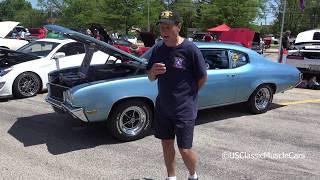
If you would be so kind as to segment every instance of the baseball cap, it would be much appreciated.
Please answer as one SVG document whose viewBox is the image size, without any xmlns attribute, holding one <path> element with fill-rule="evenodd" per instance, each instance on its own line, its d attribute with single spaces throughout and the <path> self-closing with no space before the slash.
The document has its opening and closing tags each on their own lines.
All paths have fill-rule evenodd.
<svg viewBox="0 0 320 180">
<path fill-rule="evenodd" d="M 171 24 L 175 24 L 182 23 L 182 19 L 179 14 L 179 13 L 175 11 L 171 11 L 167 10 L 166 11 L 162 11 L 159 16 L 159 20 L 158 20 L 157 24 L 162 23 Z"/>
</svg>

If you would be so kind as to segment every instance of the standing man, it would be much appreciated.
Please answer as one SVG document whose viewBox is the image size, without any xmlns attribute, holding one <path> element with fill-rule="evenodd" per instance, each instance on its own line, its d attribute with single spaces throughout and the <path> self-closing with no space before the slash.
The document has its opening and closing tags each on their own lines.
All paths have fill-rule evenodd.
<svg viewBox="0 0 320 180">
<path fill-rule="evenodd" d="M 290 36 L 291 32 L 290 31 L 286 31 L 284 34 L 284 36 L 282 38 L 282 48 L 288 50 L 290 47 Z"/>
<path fill-rule="evenodd" d="M 283 55 L 284 51 L 285 51 L 289 50 L 290 46 L 290 37 L 291 31 L 286 31 L 283 36 L 282 38 L 282 42 L 280 52 L 279 62 L 282 63 L 283 59 Z"/>
<path fill-rule="evenodd" d="M 179 34 L 182 23 L 182 19 L 177 12 L 171 11 L 165 11 L 160 14 L 158 23 L 163 41 L 156 44 L 153 49 L 147 67 L 148 78 L 152 81 L 158 79 L 158 95 L 156 100 L 155 115 L 155 137 L 161 139 L 165 164 L 167 169 L 168 180 L 176 180 L 176 166 L 174 142 L 176 136 L 179 151 L 189 172 L 188 180 L 198 180 L 196 170 L 197 158 L 195 153 L 192 149 L 193 135 L 194 128 L 197 115 L 197 96 L 198 92 L 205 82 L 207 78 L 206 67 L 203 57 L 199 49 L 191 42 L 183 38 Z"/>
</svg>

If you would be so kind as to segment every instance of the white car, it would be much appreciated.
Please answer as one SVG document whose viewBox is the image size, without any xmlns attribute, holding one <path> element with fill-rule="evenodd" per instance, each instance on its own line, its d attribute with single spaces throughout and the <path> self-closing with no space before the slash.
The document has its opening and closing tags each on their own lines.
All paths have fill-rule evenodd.
<svg viewBox="0 0 320 180">
<path fill-rule="evenodd" d="M 11 97 L 12 95 L 15 97 L 28 97 L 36 95 L 40 91 L 46 89 L 46 85 L 48 81 L 48 73 L 51 71 L 64 68 L 76 66 L 80 66 L 84 58 L 86 49 L 87 49 L 82 43 L 69 39 L 40 39 L 38 40 L 26 45 L 16 51 L 2 48 L 0 50 L 0 97 Z M 103 64 L 108 60 L 108 55 L 100 51 L 93 52 L 93 56 L 91 64 Z"/>
<path fill-rule="evenodd" d="M 25 40 L 21 40 L 13 38 L 9 38 L 7 37 L 12 30 L 19 24 L 19 22 L 7 21 L 2 21 L 4 22 L 0 22 L 0 47 L 9 49 L 14 50 L 16 50 L 21 47 L 29 43 L 29 42 Z"/>
<path fill-rule="evenodd" d="M 296 38 L 293 50 L 289 50 L 286 59 L 286 63 L 293 66 L 297 67 L 304 75 L 305 77 L 311 75 L 320 77 L 320 29 L 314 29 L 316 30 L 311 30 L 299 33 L 297 37 Z"/>
</svg>

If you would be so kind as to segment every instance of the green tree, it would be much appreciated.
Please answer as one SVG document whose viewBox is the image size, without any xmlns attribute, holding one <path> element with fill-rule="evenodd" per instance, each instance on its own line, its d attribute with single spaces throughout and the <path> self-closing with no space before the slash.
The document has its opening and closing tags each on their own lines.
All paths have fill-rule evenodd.
<svg viewBox="0 0 320 180">
<path fill-rule="evenodd" d="M 102 20 L 102 15 L 100 10 L 99 7 L 99 2 L 97 1 L 77 0 L 78 1 L 69 0 L 65 0 L 63 6 L 62 6 L 57 19 L 57 23 L 63 25 L 67 27 L 76 28 L 84 27 L 88 26 L 89 23 L 93 22 L 97 23 L 101 23 L 103 19 Z"/>
<path fill-rule="evenodd" d="M 44 22 L 45 18 L 43 14 L 40 10 L 32 9 L 31 3 L 24 0 L 6 0 L 1 2 L 0 3 L 0 19 L 3 20 L 8 20 L 20 22 L 22 24 L 27 27 L 37 27 L 41 26 Z"/>
<path fill-rule="evenodd" d="M 15 16 L 17 12 L 25 10 L 29 10 L 32 9 L 31 3 L 28 2 L 24 0 L 5 0 L 0 2 L 0 16 L 2 20 L 12 20 Z"/>
<path fill-rule="evenodd" d="M 284 26 L 284 31 L 289 30 L 291 31 L 293 35 L 297 35 L 298 33 L 303 31 L 320 27 L 320 11 L 319 13 L 320 6 L 319 2 L 316 0 L 310 0 L 306 1 L 305 8 L 303 12 L 301 11 L 299 1 L 293 1 L 287 0 L 286 3 L 286 10 Z M 284 4 L 284 0 L 275 0 L 275 2 L 273 6 L 271 6 L 272 10 L 273 11 L 276 18 L 272 25 L 271 30 L 273 34 L 279 35 L 280 33 L 280 26 L 281 24 Z"/>
<path fill-rule="evenodd" d="M 185 25 L 188 27 L 196 27 L 201 29 L 204 31 L 208 28 L 214 26 L 225 23 L 232 27 L 248 27 L 257 30 L 261 29 L 254 24 L 254 20 L 258 17 L 262 17 L 265 6 L 266 0 L 213 0 L 174 0 L 169 7 L 181 10 L 186 23 Z"/>
<path fill-rule="evenodd" d="M 42 11 L 34 9 L 26 9 L 24 10 L 17 11 L 17 12 L 14 17 L 13 20 L 21 22 L 21 24 L 22 24 L 27 27 L 40 27 L 44 25 L 47 17 L 46 16 Z"/>
<path fill-rule="evenodd" d="M 137 27 L 146 30 L 148 25 L 148 1 L 150 4 L 149 10 L 150 16 L 150 23 L 151 29 L 158 30 L 156 23 L 158 19 L 159 13 L 167 8 L 179 11 L 183 18 L 184 24 L 181 34 L 185 36 L 187 28 L 192 27 L 200 28 L 204 30 L 209 27 L 224 23 L 228 24 L 232 27 L 252 27 L 257 29 L 253 22 L 257 17 L 261 16 L 261 11 L 266 0 L 211 0 L 138 0 L 91 0 L 93 1 L 81 0 L 74 1 L 72 0 L 38 0 L 39 4 L 43 11 L 47 13 L 49 17 L 53 15 L 57 19 L 56 22 L 67 27 L 82 27 L 93 22 L 101 24 L 109 30 L 116 31 L 121 31 L 127 34 L 132 27 Z"/>
<path fill-rule="evenodd" d="M 186 37 L 187 35 L 187 28 L 195 27 L 194 26 L 194 22 L 196 15 L 196 4 L 191 0 L 175 0 L 169 5 L 169 9 L 173 9 L 179 12 L 181 16 L 183 19 L 183 25 L 180 33 L 181 35 Z"/>
<path fill-rule="evenodd" d="M 147 30 L 148 22 L 147 24 L 148 16 L 148 1 L 149 1 L 150 4 L 149 9 L 149 13 L 150 29 L 153 31 L 158 31 L 157 23 L 159 16 L 160 12 L 164 11 L 166 9 L 166 5 L 164 4 L 162 0 L 149 0 L 144 0 L 144 2 L 141 7 L 142 7 L 142 14 L 139 15 L 143 16 L 140 18 L 140 23 L 138 23 L 138 27 L 139 26 L 144 30 L 146 31 Z"/>
<path fill-rule="evenodd" d="M 203 9 L 211 12 L 206 14 L 208 17 L 204 20 L 212 19 L 212 21 L 206 22 L 202 22 L 203 24 L 206 23 L 210 26 L 225 23 L 232 27 L 250 27 L 253 23 L 256 18 L 260 15 L 260 11 L 264 2 L 259 0 L 215 0 L 208 4 L 210 6 Z M 210 17 L 211 16 L 215 16 L 214 17 Z"/>
</svg>

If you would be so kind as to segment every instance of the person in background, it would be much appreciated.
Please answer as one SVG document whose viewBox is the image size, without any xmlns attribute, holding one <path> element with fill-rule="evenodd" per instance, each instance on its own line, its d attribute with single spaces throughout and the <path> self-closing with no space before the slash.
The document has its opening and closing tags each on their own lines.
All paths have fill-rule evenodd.
<svg viewBox="0 0 320 180">
<path fill-rule="evenodd" d="M 90 29 L 88 29 L 87 28 L 86 33 L 88 36 L 93 36 L 93 35 Z"/>
<path fill-rule="evenodd" d="M 291 32 L 290 31 L 286 31 L 283 36 L 282 38 L 282 42 L 280 50 L 280 54 L 279 61 L 281 64 L 283 61 L 283 53 L 289 49 L 290 47 L 290 36 Z"/>
<path fill-rule="evenodd" d="M 20 38 L 21 39 L 25 39 L 26 32 L 22 30 L 18 33 L 18 34 Z"/>
<path fill-rule="evenodd" d="M 213 38 L 209 32 L 205 34 L 203 38 L 204 41 L 209 42 L 213 40 Z"/>
<path fill-rule="evenodd" d="M 48 31 L 47 32 L 46 28 L 42 27 L 39 29 L 39 35 L 36 37 L 40 39 L 43 38 L 47 37 Z"/>
<path fill-rule="evenodd" d="M 101 35 L 100 34 L 99 30 L 95 29 L 94 28 L 93 34 L 94 38 L 101 41 L 104 41 L 104 37 Z"/>
<path fill-rule="evenodd" d="M 319 81 L 318 83 L 317 80 L 316 76 L 313 76 L 308 82 L 307 87 L 311 89 L 318 90 L 320 90 L 320 85 Z"/>
<path fill-rule="evenodd" d="M 282 39 L 282 48 L 288 50 L 290 47 L 290 36 L 291 32 L 290 31 L 286 31 L 283 36 Z"/>
</svg>

